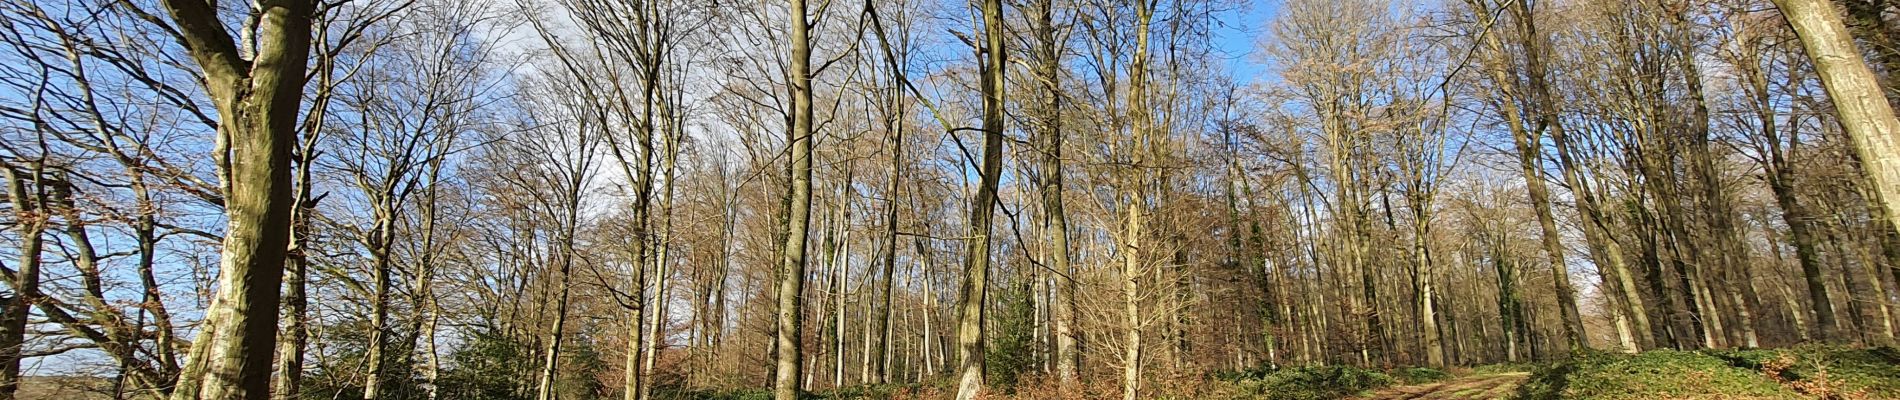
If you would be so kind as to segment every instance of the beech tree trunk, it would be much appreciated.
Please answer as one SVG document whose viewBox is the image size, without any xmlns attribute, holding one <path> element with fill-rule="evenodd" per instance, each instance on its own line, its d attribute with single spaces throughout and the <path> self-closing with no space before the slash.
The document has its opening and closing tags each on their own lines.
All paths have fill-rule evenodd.
<svg viewBox="0 0 1900 400">
<path fill-rule="evenodd" d="M 899 200 L 903 171 L 905 100 L 897 72 L 893 71 L 887 106 L 890 114 L 886 116 L 885 127 L 889 133 L 890 175 L 886 190 L 885 229 L 886 251 L 883 258 L 881 287 L 878 294 L 878 307 L 873 311 L 875 320 L 872 327 L 875 345 L 870 348 L 874 353 L 867 355 L 869 372 L 865 376 L 875 379 L 877 384 L 893 382 L 891 368 L 893 347 L 891 337 L 892 333 L 891 314 L 896 305 L 893 300 L 897 254 L 900 248 L 898 220 Z"/>
<path fill-rule="evenodd" d="M 221 176 L 228 222 L 220 257 L 218 291 L 195 338 L 172 397 L 179 400 L 214 399 L 269 399 L 283 269 L 290 238 L 292 207 L 291 151 L 297 142 L 297 125 L 311 39 L 313 5 L 307 0 L 271 0 L 258 2 L 256 35 L 245 34 L 256 48 L 254 57 L 246 59 L 212 3 L 200 0 L 163 0 L 188 52 L 202 71 L 204 88 L 222 119 L 218 126 L 218 141 L 214 155 Z"/>
<path fill-rule="evenodd" d="M 773 395 L 776 400 L 796 400 L 802 391 L 800 385 L 802 358 L 801 294 L 803 290 L 812 196 L 812 81 L 809 19 L 805 0 L 790 0 L 790 81 L 792 101 L 792 114 L 788 141 L 791 180 L 786 225 L 786 239 L 781 251 L 777 297 L 776 369 Z"/>
<path fill-rule="evenodd" d="M 1857 49 L 1838 11 L 1831 2 L 1824 0 L 1775 0 L 1783 15 L 1800 38 L 1853 145 L 1853 149 L 1862 161 L 1866 173 L 1880 195 L 1890 224 L 1900 227 L 1900 120 L 1896 120 L 1892 107 L 1883 93 L 1879 81 Z"/>
<path fill-rule="evenodd" d="M 1146 82 L 1150 29 L 1155 1 L 1137 0 L 1134 52 L 1129 68 L 1130 83 L 1126 90 L 1126 107 L 1132 121 L 1128 161 L 1130 166 L 1119 175 L 1123 220 L 1120 254 L 1122 259 L 1121 283 L 1124 325 L 1124 347 L 1122 361 L 1122 399 L 1127 400 L 1137 399 L 1140 388 L 1143 358 L 1143 321 L 1140 280 L 1146 270 L 1144 260 L 1145 199 L 1147 181 L 1143 163 L 1146 153 L 1143 146 L 1153 141 L 1149 120 Z"/>
<path fill-rule="evenodd" d="M 983 99 L 983 124 L 984 138 L 983 163 L 980 167 L 980 182 L 974 201 L 970 204 L 969 235 L 965 243 L 964 279 L 960 288 L 958 334 L 959 371 L 957 400 L 969 400 L 979 397 L 984 392 L 986 367 L 985 323 L 987 300 L 987 282 L 990 265 L 991 223 L 997 200 L 997 189 L 1002 167 L 1005 85 L 1004 75 L 1008 65 L 1000 0 L 984 0 L 981 7 L 984 35 L 981 88 Z"/>
<path fill-rule="evenodd" d="M 1059 383 L 1066 391 L 1075 389 L 1078 382 L 1080 359 L 1074 295 L 1077 284 L 1071 264 L 1069 245 L 1069 226 L 1064 202 L 1062 149 L 1063 143 L 1061 114 L 1062 100 L 1060 68 L 1061 54 L 1055 31 L 1055 1 L 1042 0 L 1036 3 L 1034 32 L 1037 56 L 1036 73 L 1045 97 L 1042 111 L 1039 115 L 1042 163 L 1041 197 L 1043 210 L 1042 231 L 1049 237 L 1044 255 L 1048 268 L 1056 272 L 1050 316 L 1055 345 L 1055 373 Z"/>
<path fill-rule="evenodd" d="M 1520 1 L 1513 4 L 1512 12 L 1525 55 L 1525 72 L 1529 77 L 1525 95 L 1532 97 L 1536 116 L 1536 128 L 1516 131 L 1513 136 L 1533 207 L 1536 212 L 1555 292 L 1565 342 L 1572 350 L 1588 348 L 1581 316 L 1577 308 L 1574 288 L 1570 282 L 1561 233 L 1557 230 L 1546 183 L 1542 176 L 1541 135 L 1544 131 L 1560 129 L 1556 102 L 1546 80 L 1548 72 L 1543 63 L 1546 40 L 1536 28 L 1535 16 L 1528 2 Z"/>
<path fill-rule="evenodd" d="M 11 165 L 0 166 L 0 171 L 5 173 L 8 197 L 20 237 L 18 266 L 6 277 L 15 294 L 0 304 L 0 399 L 13 400 L 20 385 L 23 348 L 30 310 L 41 297 L 39 291 L 44 235 L 51 213 L 47 210 L 42 177 L 45 172 L 43 161 L 35 160 L 29 168 L 18 169 Z"/>
</svg>

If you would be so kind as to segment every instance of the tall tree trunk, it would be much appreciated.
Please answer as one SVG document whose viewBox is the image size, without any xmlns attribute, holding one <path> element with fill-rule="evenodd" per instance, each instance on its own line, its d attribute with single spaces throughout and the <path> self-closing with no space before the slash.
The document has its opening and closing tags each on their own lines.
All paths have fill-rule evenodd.
<svg viewBox="0 0 1900 400">
<path fill-rule="evenodd" d="M 648 312 L 645 296 L 645 286 L 648 279 L 645 273 L 648 262 L 648 250 L 644 236 L 645 207 L 637 206 L 635 212 L 636 237 L 631 241 L 633 249 L 628 249 L 628 255 L 632 260 L 627 283 L 633 303 L 627 323 L 626 332 L 628 342 L 626 352 L 623 358 L 623 374 L 622 396 L 623 400 L 640 400 L 645 378 L 642 360 L 647 348 L 644 343 L 647 341 L 644 326 Z"/>
<path fill-rule="evenodd" d="M 304 321 L 308 306 L 307 293 L 308 261 L 306 251 L 308 217 L 314 210 L 309 202 L 308 189 L 300 187 L 299 205 L 295 212 L 292 245 L 285 265 L 284 324 L 278 344 L 278 374 L 273 399 L 278 400 L 292 400 L 300 398 L 304 366 L 304 352 L 309 334 Z M 306 177 L 299 182 L 309 182 L 306 168 L 300 168 L 300 175 Z"/>
<path fill-rule="evenodd" d="M 808 387 L 817 387 L 812 383 L 821 370 L 816 366 L 832 354 L 837 340 L 833 326 L 839 323 L 832 312 L 835 295 L 843 273 L 838 271 L 838 261 L 839 238 L 842 234 L 843 207 L 837 199 L 826 199 L 829 205 L 819 205 L 823 212 L 821 227 L 822 237 L 819 241 L 818 271 L 815 276 L 823 279 L 822 284 L 807 296 L 816 298 L 815 308 L 818 319 L 816 326 L 818 347 L 814 350 L 804 378 L 804 384 Z M 839 385 L 834 382 L 833 389 Z"/>
<path fill-rule="evenodd" d="M 426 400 L 438 400 L 440 393 L 439 381 L 441 369 L 440 355 L 437 346 L 437 335 L 441 314 L 440 306 L 434 291 L 434 283 L 437 265 L 437 241 L 436 222 L 440 206 L 440 194 L 441 176 L 446 160 L 439 155 L 427 161 L 422 197 L 418 205 L 419 243 L 421 254 L 417 256 L 417 264 L 413 282 L 412 305 L 416 310 L 413 326 L 417 328 L 418 333 L 412 337 L 411 346 L 423 352 L 426 357 L 419 370 L 423 378 L 423 388 Z M 425 340 L 419 347 L 414 344 L 415 339 Z"/>
<path fill-rule="evenodd" d="M 1542 175 L 1542 164 L 1540 135 L 1547 130 L 1561 130 L 1555 96 L 1547 82 L 1548 71 L 1543 63 L 1547 41 L 1536 28 L 1535 15 L 1528 2 L 1513 2 L 1512 13 L 1525 55 L 1525 73 L 1528 77 L 1527 95 L 1531 97 L 1536 108 L 1536 127 L 1532 129 L 1520 129 L 1513 135 L 1529 196 L 1536 213 L 1542 233 L 1542 242 L 1547 256 L 1562 326 L 1562 334 L 1566 344 L 1573 350 L 1588 348 L 1581 316 L 1577 308 L 1575 292 L 1570 282 L 1560 231 L 1557 230 L 1547 187 Z"/>
<path fill-rule="evenodd" d="M 290 237 L 292 207 L 291 151 L 297 142 L 297 125 L 312 34 L 313 5 L 307 0 L 272 0 L 256 3 L 256 35 L 245 34 L 255 49 L 254 56 L 246 60 L 213 4 L 200 0 L 163 0 L 189 53 L 203 72 L 202 82 L 221 118 L 214 153 L 224 191 L 228 223 L 220 257 L 218 291 L 206 315 L 172 395 L 177 400 L 214 399 L 262 400 L 269 398 L 282 276 Z"/>
<path fill-rule="evenodd" d="M 316 60 L 317 93 L 309 110 L 299 148 L 293 155 L 295 168 L 293 182 L 295 188 L 290 247 L 286 253 L 283 305 L 283 327 L 278 339 L 277 374 L 273 389 L 273 400 L 294 400 L 301 396 L 305 354 L 309 333 L 305 320 L 308 306 L 307 289 L 309 261 L 307 252 L 311 220 L 319 197 L 315 197 L 312 174 L 321 133 L 325 130 L 327 113 L 336 79 L 333 72 L 334 52 L 325 51 Z M 162 307 L 155 276 L 143 278 L 149 281 L 145 302 L 151 306 Z M 168 313 L 155 312 L 154 319 L 159 325 L 161 334 L 170 331 Z M 141 251 L 142 265 L 150 262 L 149 248 Z M 149 201 L 142 185 L 138 185 L 141 202 Z M 151 215 L 144 215 L 142 224 L 153 224 Z M 143 276 L 149 273 L 149 264 L 141 268 Z M 169 347 L 169 343 L 160 343 L 161 348 Z"/>
<path fill-rule="evenodd" d="M 1431 234 L 1429 203 L 1422 193 L 1413 196 L 1412 205 L 1415 215 L 1414 239 L 1412 244 L 1415 268 L 1414 274 L 1419 288 L 1419 293 L 1416 298 L 1420 312 L 1419 318 L 1422 326 L 1423 345 L 1427 354 L 1427 364 L 1434 367 L 1442 367 L 1446 365 L 1446 356 L 1443 341 L 1443 334 L 1438 319 L 1437 289 L 1433 274 L 1434 262 L 1428 240 Z"/>
<path fill-rule="evenodd" d="M 367 366 L 364 373 L 364 400 L 376 400 L 381 397 L 382 384 L 388 357 L 387 348 L 389 341 L 389 309 L 394 232 L 394 219 L 397 206 L 392 193 L 385 192 L 376 194 L 383 198 L 376 205 L 374 226 L 365 243 L 372 260 L 370 330 L 365 356 Z"/>
<path fill-rule="evenodd" d="M 1123 300 L 1125 347 L 1122 362 L 1123 400 L 1131 400 L 1138 397 L 1141 371 L 1143 337 L 1142 333 L 1143 317 L 1141 310 L 1139 277 L 1144 270 L 1141 251 L 1144 220 L 1140 205 L 1139 190 L 1130 190 L 1128 194 L 1124 194 L 1124 214 L 1123 231 L 1124 239 L 1122 280 Z"/>
<path fill-rule="evenodd" d="M 5 173 L 9 199 L 20 239 L 17 269 L 6 277 L 14 292 L 13 298 L 0 299 L 0 353 L 0 399 L 13 400 L 20 385 L 25 338 L 31 308 L 42 299 L 39 289 L 42 262 L 43 238 L 51 213 L 46 207 L 43 160 L 30 161 L 30 168 L 21 169 L 11 165 L 0 166 L 0 171 Z"/>
<path fill-rule="evenodd" d="M 970 206 L 969 235 L 965 247 L 964 278 L 960 287 L 958 339 L 959 371 L 957 400 L 968 400 L 979 397 L 984 390 L 986 369 L 985 326 L 987 299 L 987 279 L 990 265 L 991 221 L 997 200 L 997 189 L 1002 167 L 1005 85 L 1004 75 L 1007 65 L 1001 0 L 984 0 L 981 7 L 984 35 L 981 89 L 983 96 L 984 151 L 980 185 Z"/>
<path fill-rule="evenodd" d="M 1238 156 L 1238 146 L 1229 127 L 1223 125 L 1221 129 L 1224 149 L 1229 160 L 1226 173 L 1227 183 L 1224 188 L 1228 212 L 1228 229 L 1232 232 L 1228 240 L 1233 262 L 1252 279 L 1260 291 L 1259 312 L 1260 319 L 1261 349 L 1269 365 L 1277 365 L 1278 359 L 1276 349 L 1277 302 L 1273 298 L 1274 294 L 1272 270 L 1253 255 L 1255 250 L 1263 247 L 1255 246 L 1259 231 L 1255 227 L 1257 215 L 1250 215 L 1247 221 L 1243 223 L 1239 195 L 1244 192 L 1253 199 L 1252 190 L 1242 190 L 1244 177 Z M 1242 368 L 1255 363 L 1242 361 L 1235 366 Z"/>
<path fill-rule="evenodd" d="M 1792 154 L 1799 143 L 1798 139 L 1789 143 L 1788 149 L 1782 150 L 1778 132 L 1767 131 L 1770 150 L 1768 156 L 1771 169 L 1766 179 L 1777 204 L 1782 211 L 1780 215 L 1789 232 L 1790 238 L 1808 290 L 1809 307 L 1806 312 L 1815 322 L 1811 336 L 1830 341 L 1840 333 L 1826 284 L 1827 280 L 1815 239 L 1816 234 L 1810 224 L 1814 220 L 1795 192 L 1794 181 L 1796 176 L 1795 165 L 1783 155 Z M 1774 129 L 1771 122 L 1766 122 L 1763 129 Z"/>
<path fill-rule="evenodd" d="M 1054 292 L 1051 301 L 1051 328 L 1055 340 L 1054 362 L 1058 383 L 1065 390 L 1077 389 L 1080 365 L 1075 301 L 1076 283 L 1071 265 L 1067 212 L 1064 203 L 1064 177 L 1062 157 L 1063 136 L 1061 116 L 1062 96 L 1060 69 L 1061 55 L 1054 22 L 1055 4 L 1054 0 L 1041 0 L 1036 3 L 1034 32 L 1037 56 L 1037 77 L 1045 97 L 1039 117 L 1042 163 L 1041 198 L 1043 210 L 1042 228 L 1049 241 L 1044 255 L 1048 266 L 1054 273 Z"/>
<path fill-rule="evenodd" d="M 679 93 L 675 93 L 672 98 L 662 93 L 657 96 L 657 105 L 650 101 L 648 109 L 657 108 L 660 114 L 659 119 L 665 122 L 664 131 L 651 122 L 646 125 L 648 139 L 663 133 L 660 137 L 662 154 L 655 156 L 650 146 L 647 150 L 648 169 L 653 161 L 659 162 L 660 178 L 665 180 L 660 193 L 660 226 L 653 230 L 649 223 L 651 209 L 643 203 L 641 207 L 640 237 L 652 237 L 653 242 L 641 246 L 652 249 L 652 259 L 654 294 L 649 302 L 643 295 L 640 300 L 643 313 L 650 316 L 647 325 L 648 330 L 642 337 L 641 352 L 642 360 L 637 388 L 639 399 L 650 399 L 653 382 L 652 375 L 665 340 L 671 272 L 672 222 L 675 203 L 675 183 L 679 152 L 679 141 L 683 134 L 683 117 L 678 114 L 677 105 Z M 654 185 L 648 177 L 639 189 L 647 193 L 644 197 L 650 198 Z M 652 89 L 657 91 L 662 75 L 651 73 Z"/>
<path fill-rule="evenodd" d="M 1738 59 L 1734 64 L 1742 67 L 1748 104 L 1756 120 L 1758 132 L 1766 146 L 1756 149 L 1763 154 L 1761 165 L 1767 183 L 1776 202 L 1782 220 L 1787 227 L 1796 258 L 1806 282 L 1812 307 L 1804 310 L 1799 308 L 1794 296 L 1782 296 L 1796 325 L 1796 331 L 1803 341 L 1816 336 L 1826 339 L 1835 332 L 1835 321 L 1831 309 L 1810 223 L 1812 219 L 1798 197 L 1794 187 L 1797 175 L 1796 165 L 1789 160 L 1801 143 L 1797 134 L 1791 133 L 1784 138 L 1777 120 L 1776 106 L 1772 98 L 1769 70 L 1759 66 L 1764 60 L 1757 46 L 1744 43 Z M 1776 230 L 1769 226 L 1763 226 L 1769 243 L 1780 243 Z M 1778 261 L 1782 259 L 1779 245 L 1769 247 Z M 1805 322 L 1808 316 L 1815 317 L 1816 324 L 1811 329 Z M 1790 292 L 1785 283 L 1781 283 L 1784 292 Z"/>
<path fill-rule="evenodd" d="M 569 309 L 571 274 L 573 259 L 578 256 L 574 249 L 574 239 L 571 222 L 575 220 L 571 217 L 566 220 L 571 225 L 560 227 L 563 231 L 557 239 L 561 241 L 557 272 L 560 276 L 558 292 L 555 299 L 554 310 L 554 319 L 549 329 L 541 367 L 537 381 L 536 400 L 554 400 L 558 398 L 556 380 L 560 364 L 560 356 Z M 570 210 L 568 215 L 573 215 L 574 211 Z"/>
<path fill-rule="evenodd" d="M 844 387 L 847 352 L 847 300 L 850 253 L 851 201 L 850 196 L 853 178 L 851 162 L 846 161 L 845 166 L 845 178 L 839 192 L 837 217 L 835 222 L 836 245 L 828 245 L 826 261 L 833 273 L 830 279 L 833 305 L 831 341 L 833 364 L 832 378 L 834 388 Z"/>
<path fill-rule="evenodd" d="M 1520 343 L 1528 341 L 1527 334 L 1529 330 L 1527 317 L 1522 310 L 1522 302 L 1517 290 L 1516 264 L 1508 252 L 1503 237 L 1493 237 L 1490 245 L 1499 291 L 1499 306 L 1501 317 L 1501 331 L 1505 339 L 1504 347 L 1507 362 L 1517 362 L 1521 356 Z"/>
<path fill-rule="evenodd" d="M 1143 146 L 1152 146 L 1152 136 L 1147 96 L 1148 52 L 1150 29 L 1155 2 L 1150 0 L 1137 0 L 1134 52 L 1128 71 L 1130 82 L 1126 90 L 1127 101 L 1124 105 L 1132 121 L 1128 163 L 1129 167 L 1119 173 L 1121 205 L 1123 216 L 1121 259 L 1123 264 L 1121 272 L 1125 339 L 1122 363 L 1122 399 L 1133 400 L 1139 396 L 1143 357 L 1143 324 L 1140 279 L 1145 272 L 1143 238 L 1145 225 L 1147 182 L 1143 155 L 1152 153 L 1143 151 Z"/>
<path fill-rule="evenodd" d="M 796 400 L 802 391 L 800 386 L 802 347 L 801 304 L 806 262 L 806 243 L 809 236 L 810 212 L 812 196 L 812 81 L 809 19 L 805 0 L 789 0 L 791 68 L 790 75 L 792 102 L 792 118 L 787 140 L 789 144 L 791 180 L 785 243 L 782 248 L 777 299 L 776 367 L 773 397 L 777 400 Z"/>
<path fill-rule="evenodd" d="M 938 343 L 938 334 L 933 323 L 936 307 L 934 300 L 936 295 L 930 270 L 932 262 L 931 255 L 924 242 L 923 238 L 919 237 L 913 242 L 919 257 L 918 264 L 922 274 L 923 287 L 922 312 L 923 335 L 922 340 L 922 360 L 924 376 L 936 376 L 937 368 L 942 365 L 941 356 L 933 361 L 933 355 L 939 354 L 944 351 Z"/>
<path fill-rule="evenodd" d="M 1704 205 L 1704 215 L 1707 220 L 1709 240 L 1715 242 L 1712 247 L 1721 254 L 1717 256 L 1719 272 L 1714 280 L 1720 283 L 1732 306 L 1744 345 L 1751 348 L 1759 346 L 1752 307 L 1747 298 L 1754 298 L 1751 286 L 1739 285 L 1723 276 L 1733 272 L 1744 272 L 1748 270 L 1748 252 L 1736 227 L 1735 212 L 1726 189 L 1722 183 L 1711 146 L 1709 112 L 1701 83 L 1702 73 L 1693 60 L 1694 53 L 1685 51 L 1681 62 L 1693 106 L 1690 141 L 1691 156 Z"/>
<path fill-rule="evenodd" d="M 905 101 L 903 83 L 897 72 L 892 71 L 887 108 L 890 114 L 886 116 L 885 127 L 889 133 L 890 177 L 884 194 L 886 198 L 885 233 L 886 248 L 882 268 L 882 280 L 877 303 L 882 307 L 876 307 L 873 327 L 875 346 L 870 348 L 875 352 L 868 356 L 871 369 L 866 376 L 876 379 L 875 383 L 889 383 L 893 381 L 891 369 L 893 351 L 891 314 L 896 305 L 893 301 L 897 255 L 900 249 L 899 232 L 899 199 L 903 173 Z"/>
</svg>

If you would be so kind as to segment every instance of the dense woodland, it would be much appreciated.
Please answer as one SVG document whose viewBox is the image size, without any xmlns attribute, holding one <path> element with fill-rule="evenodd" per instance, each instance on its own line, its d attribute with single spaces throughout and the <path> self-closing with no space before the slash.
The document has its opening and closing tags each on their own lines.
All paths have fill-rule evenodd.
<svg viewBox="0 0 1900 400">
<path fill-rule="evenodd" d="M 861 385 L 924 383 L 966 399 L 1027 386 L 1130 399 L 1160 396 L 1210 372 L 1279 365 L 1456 366 L 1563 359 L 1578 351 L 1778 347 L 1810 342 L 1891 346 L 1900 325 L 1900 128 L 1888 100 L 1900 98 L 1900 5 L 1881 0 L 1007 0 L 255 0 L 0 0 L 0 158 L 8 194 L 0 221 L 0 399 L 12 399 L 23 376 L 80 375 L 109 380 L 112 396 L 130 399 L 648 399 L 770 387 L 779 399 Z"/>
</svg>

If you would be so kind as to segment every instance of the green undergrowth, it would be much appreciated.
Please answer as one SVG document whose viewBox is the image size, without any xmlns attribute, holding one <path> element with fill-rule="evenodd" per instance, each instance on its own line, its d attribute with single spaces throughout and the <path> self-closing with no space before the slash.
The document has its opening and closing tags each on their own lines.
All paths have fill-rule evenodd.
<svg viewBox="0 0 1900 400">
<path fill-rule="evenodd" d="M 1470 375 L 1493 375 L 1511 373 L 1528 373 L 1538 368 L 1539 364 L 1517 362 L 1519 363 L 1511 363 L 1491 364 L 1472 367 L 1469 372 Z"/>
<path fill-rule="evenodd" d="M 878 384 L 876 385 L 858 385 L 804 393 L 801 399 L 885 399 L 918 397 L 921 384 Z M 771 390 L 763 388 L 745 388 L 726 390 L 664 391 L 656 390 L 654 394 L 655 399 L 730 400 L 765 400 L 773 398 Z"/>
<path fill-rule="evenodd" d="M 1700 352 L 1658 350 L 1632 355 L 1593 352 L 1580 354 L 1571 360 L 1538 368 L 1519 389 L 1520 399 L 1542 400 L 1573 399 L 1609 400 L 1634 399 L 1783 399 L 1796 397 L 1793 392 L 1751 370 L 1736 367 L 1723 359 Z"/>
<path fill-rule="evenodd" d="M 1447 380 L 1453 377 L 1451 373 L 1440 369 L 1421 367 L 1411 367 L 1393 370 L 1388 373 L 1403 385 L 1414 385 L 1430 383 Z"/>
<path fill-rule="evenodd" d="M 1229 371 L 1215 374 L 1217 379 L 1232 383 L 1231 394 L 1237 398 L 1280 400 L 1323 400 L 1346 398 L 1366 391 L 1397 384 L 1419 384 L 1448 379 L 1452 376 L 1445 371 L 1428 368 L 1407 368 L 1385 371 L 1346 366 L 1311 366 L 1311 367 L 1257 368 L 1240 371 Z"/>
<path fill-rule="evenodd" d="M 1763 376 L 1811 397 L 1853 399 L 1885 399 L 1900 398 L 1900 351 L 1890 347 L 1867 349 L 1855 349 L 1827 346 L 1807 345 L 1787 349 L 1769 350 L 1743 350 L 1710 352 L 1736 366 L 1760 372 Z"/>
<path fill-rule="evenodd" d="M 721 390 L 670 390 L 655 388 L 652 393 L 653 398 L 665 400 L 765 400 L 773 398 L 770 389 L 752 388 Z"/>
<path fill-rule="evenodd" d="M 1891 348 L 1871 349 L 1853 349 L 1825 346 L 1802 346 L 1794 348 L 1770 350 L 1714 350 L 1692 351 L 1657 350 L 1636 354 L 1587 352 L 1567 361 L 1537 366 L 1518 392 L 1517 398 L 1531 400 L 1713 399 L 1877 399 L 1900 398 L 1900 353 Z"/>
</svg>

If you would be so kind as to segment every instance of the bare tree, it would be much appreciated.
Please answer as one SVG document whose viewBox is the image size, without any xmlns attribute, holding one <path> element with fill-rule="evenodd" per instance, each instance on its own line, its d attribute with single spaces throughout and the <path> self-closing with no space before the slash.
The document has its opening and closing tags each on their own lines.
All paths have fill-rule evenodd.
<svg viewBox="0 0 1900 400">
<path fill-rule="evenodd" d="M 789 129 L 787 135 L 790 183 L 787 202 L 786 236 L 778 269 L 777 302 L 776 368 L 773 398 L 780 400 L 795 400 L 801 392 L 799 382 L 802 357 L 801 330 L 801 296 L 806 266 L 805 248 L 809 232 L 812 178 L 813 113 L 812 108 L 811 23 L 806 2 L 802 0 L 790 0 L 790 85 L 792 101 Z"/>
<path fill-rule="evenodd" d="M 195 0 L 164 0 L 179 39 L 203 73 L 203 84 L 223 121 L 218 128 L 218 145 L 213 155 L 219 162 L 229 220 L 219 270 L 219 291 L 191 351 L 172 399 L 269 399 L 281 283 L 293 206 L 290 155 L 297 142 L 297 127 L 311 38 L 312 3 L 298 0 L 267 1 L 254 4 L 254 23 L 245 25 L 244 44 L 234 38 L 211 3 Z"/>
</svg>

